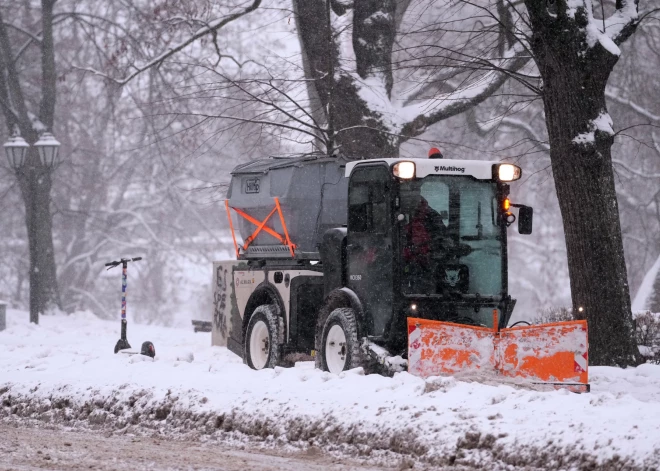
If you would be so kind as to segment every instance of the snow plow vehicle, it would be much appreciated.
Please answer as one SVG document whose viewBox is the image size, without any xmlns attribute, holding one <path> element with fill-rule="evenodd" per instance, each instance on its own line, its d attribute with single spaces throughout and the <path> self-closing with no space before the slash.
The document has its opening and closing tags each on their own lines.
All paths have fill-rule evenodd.
<svg viewBox="0 0 660 471">
<path fill-rule="evenodd" d="M 519 234 L 531 234 L 533 209 L 509 202 L 510 183 L 520 178 L 523 170 L 510 163 L 445 159 L 433 148 L 429 158 L 348 160 L 315 155 L 254 161 L 234 168 L 225 204 L 237 259 L 214 262 L 214 307 L 212 344 L 226 346 L 254 370 L 315 358 L 317 367 L 335 374 L 357 367 L 383 374 L 405 371 L 424 377 L 446 374 L 487 374 L 588 392 L 586 321 L 507 327 L 516 302 L 508 293 L 507 230 L 517 220 Z"/>
</svg>

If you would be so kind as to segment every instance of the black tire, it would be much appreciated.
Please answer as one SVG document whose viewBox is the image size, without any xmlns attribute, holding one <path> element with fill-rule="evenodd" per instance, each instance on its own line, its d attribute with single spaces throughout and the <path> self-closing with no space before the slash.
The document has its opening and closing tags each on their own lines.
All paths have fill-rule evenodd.
<svg viewBox="0 0 660 471">
<path fill-rule="evenodd" d="M 320 346 L 320 351 L 316 351 L 320 358 L 320 365 L 322 370 L 335 373 L 339 373 L 338 366 L 343 359 L 344 363 L 342 371 L 344 371 L 358 367 L 364 366 L 363 356 L 360 348 L 355 313 L 351 308 L 339 308 L 332 311 L 328 317 L 323 328 Z M 328 336 L 332 330 L 334 336 L 338 332 L 335 326 L 338 326 L 343 332 L 345 343 L 342 347 L 340 344 L 336 346 L 332 345 L 332 338 L 329 345 Z M 340 355 L 339 364 L 334 355 Z M 331 358 L 327 357 L 331 354 Z"/>
<path fill-rule="evenodd" d="M 244 359 L 248 366 L 253 369 L 257 370 L 265 368 L 273 368 L 279 364 L 281 353 L 281 328 L 280 323 L 279 310 L 276 305 L 261 305 L 254 310 L 251 316 L 247 327 L 243 345 Z M 256 346 L 265 341 L 262 349 Z M 251 348 L 253 339 L 255 343 L 255 348 Z M 264 324 L 267 334 L 264 338 Z M 257 357 L 253 359 L 253 353 L 257 353 Z M 257 335 L 262 339 L 260 342 L 258 337 L 252 338 Z"/>
</svg>

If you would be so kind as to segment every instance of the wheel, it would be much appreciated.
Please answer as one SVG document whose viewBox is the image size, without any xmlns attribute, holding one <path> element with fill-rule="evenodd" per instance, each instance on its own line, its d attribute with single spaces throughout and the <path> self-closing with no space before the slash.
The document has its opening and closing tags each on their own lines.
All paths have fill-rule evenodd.
<svg viewBox="0 0 660 471">
<path fill-rule="evenodd" d="M 321 339 L 321 368 L 326 371 L 337 374 L 343 371 L 355 368 L 363 365 L 362 355 L 360 349 L 357 331 L 357 324 L 354 312 L 349 308 L 337 308 L 328 317 L 324 326 Z"/>
<path fill-rule="evenodd" d="M 141 354 L 144 355 L 154 358 L 155 356 L 155 348 L 153 343 L 149 341 L 144 341 L 141 347 Z"/>
<path fill-rule="evenodd" d="M 273 368 L 278 365 L 280 358 L 280 348 L 279 341 L 280 325 L 277 306 L 273 305 L 261 305 L 254 310 L 249 321 L 244 342 L 244 357 L 247 363 L 252 369 L 259 370 L 266 368 Z"/>
</svg>

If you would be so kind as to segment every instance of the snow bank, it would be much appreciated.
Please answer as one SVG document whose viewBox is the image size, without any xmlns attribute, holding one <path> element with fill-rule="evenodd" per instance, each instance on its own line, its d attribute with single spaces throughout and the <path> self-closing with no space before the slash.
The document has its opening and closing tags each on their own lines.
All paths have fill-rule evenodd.
<svg viewBox="0 0 660 471">
<path fill-rule="evenodd" d="M 431 378 L 426 381 L 403 372 L 390 379 L 353 370 L 337 376 L 314 369 L 312 363 L 299 363 L 295 368 L 253 371 L 223 347 L 210 347 L 210 334 L 196 334 L 191 331 L 129 324 L 128 340 L 137 348 L 145 339 L 155 342 L 156 359 L 111 353 L 119 334 L 119 322 L 104 322 L 87 313 L 56 317 L 42 317 L 39 326 L 27 324 L 28 313 L 9 310 L 7 331 L 0 333 L 0 418 L 27 418 L 70 425 L 129 431 L 150 430 L 165 434 L 195 433 L 221 437 L 249 436 L 266 444 L 322 447 L 357 454 L 376 460 L 388 453 L 406 454 L 426 463 L 441 465 L 464 465 L 493 469 L 533 466 L 557 469 L 615 466 L 619 469 L 651 469 L 660 465 L 660 366 L 644 365 L 633 369 L 591 368 L 592 394 L 577 395 L 563 391 L 543 392 L 453 378 Z"/>
</svg>

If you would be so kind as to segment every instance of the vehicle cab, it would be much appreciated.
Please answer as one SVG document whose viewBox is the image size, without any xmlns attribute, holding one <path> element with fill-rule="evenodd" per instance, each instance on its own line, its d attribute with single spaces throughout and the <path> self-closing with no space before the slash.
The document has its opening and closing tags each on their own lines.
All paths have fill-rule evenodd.
<svg viewBox="0 0 660 471">
<path fill-rule="evenodd" d="M 345 166 L 348 180 L 348 216 L 346 236 L 346 262 L 345 285 L 357 295 L 363 307 L 366 335 L 372 340 L 388 347 L 393 353 L 406 350 L 406 318 L 413 317 L 492 327 L 494 309 L 498 310 L 500 327 L 506 325 L 516 302 L 508 294 L 507 272 L 507 229 L 516 219 L 511 207 L 518 207 L 519 233 L 531 234 L 532 208 L 509 203 L 509 182 L 521 178 L 522 170 L 513 164 L 497 162 L 440 159 L 374 159 L 351 162 Z"/>
</svg>

